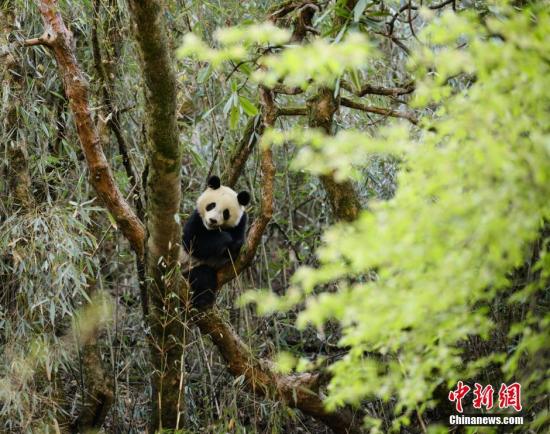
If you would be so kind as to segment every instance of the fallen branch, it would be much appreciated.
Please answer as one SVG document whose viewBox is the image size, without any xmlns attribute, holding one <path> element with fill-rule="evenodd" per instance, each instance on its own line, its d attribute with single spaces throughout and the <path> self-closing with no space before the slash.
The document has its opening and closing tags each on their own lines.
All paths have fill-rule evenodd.
<svg viewBox="0 0 550 434">
<path fill-rule="evenodd" d="M 73 43 L 72 34 L 65 26 L 56 0 L 41 0 L 39 6 L 46 31 L 42 37 L 45 45 L 51 48 L 54 54 L 67 98 L 74 117 L 77 131 L 90 174 L 90 182 L 101 200 L 112 215 L 120 228 L 123 234 L 129 241 L 133 249 L 139 257 L 143 257 L 145 232 L 143 224 L 135 214 L 121 193 L 114 179 L 112 172 L 102 149 L 98 133 L 91 116 L 88 101 L 88 84 L 79 66 L 73 51 Z"/>
<path fill-rule="evenodd" d="M 364 104 L 357 102 L 351 100 L 346 98 L 341 98 L 339 103 L 343 106 L 354 109 L 360 110 L 365 112 L 372 113 L 388 117 L 393 117 L 406 119 L 410 122 L 417 126 L 418 120 L 414 115 L 398 111 L 392 109 L 388 109 L 379 107 L 368 106 Z"/>
</svg>

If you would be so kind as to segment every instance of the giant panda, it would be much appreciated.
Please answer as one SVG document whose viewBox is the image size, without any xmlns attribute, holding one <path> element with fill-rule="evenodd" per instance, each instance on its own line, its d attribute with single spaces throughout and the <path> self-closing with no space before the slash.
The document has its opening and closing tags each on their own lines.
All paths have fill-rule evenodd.
<svg viewBox="0 0 550 434">
<path fill-rule="evenodd" d="M 207 188 L 197 199 L 196 208 L 184 226 L 183 239 L 182 269 L 189 282 L 192 293 L 191 303 L 196 309 L 204 309 L 214 304 L 217 285 L 217 271 L 223 266 L 236 259 L 245 240 L 247 217 L 245 206 L 250 202 L 250 194 L 244 190 L 238 193 L 226 186 L 222 186 L 219 177 L 213 176 L 208 179 Z"/>
</svg>

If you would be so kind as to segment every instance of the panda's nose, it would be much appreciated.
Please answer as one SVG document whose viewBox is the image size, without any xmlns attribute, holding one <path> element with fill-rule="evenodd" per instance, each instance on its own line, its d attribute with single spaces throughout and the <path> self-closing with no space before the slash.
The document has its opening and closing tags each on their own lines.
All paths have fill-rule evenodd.
<svg viewBox="0 0 550 434">
<path fill-rule="evenodd" d="M 217 220 L 213 218 L 210 218 L 209 221 L 211 224 L 217 224 Z"/>
</svg>

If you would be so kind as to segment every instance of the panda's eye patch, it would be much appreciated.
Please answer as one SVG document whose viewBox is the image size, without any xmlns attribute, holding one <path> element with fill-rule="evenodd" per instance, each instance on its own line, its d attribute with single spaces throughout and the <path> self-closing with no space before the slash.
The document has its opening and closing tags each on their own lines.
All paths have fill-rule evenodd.
<svg viewBox="0 0 550 434">
<path fill-rule="evenodd" d="M 206 207 L 206 211 L 209 211 L 215 208 L 216 204 L 216 203 L 213 202 L 209 204 Z"/>
<path fill-rule="evenodd" d="M 225 220 L 228 220 L 230 216 L 230 211 L 227 209 L 226 208 L 223 212 L 223 216 Z"/>
</svg>

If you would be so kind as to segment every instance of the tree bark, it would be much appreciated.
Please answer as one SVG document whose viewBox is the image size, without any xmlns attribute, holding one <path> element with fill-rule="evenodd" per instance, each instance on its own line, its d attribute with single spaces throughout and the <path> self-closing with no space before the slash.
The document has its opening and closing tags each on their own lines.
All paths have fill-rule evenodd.
<svg viewBox="0 0 550 434">
<path fill-rule="evenodd" d="M 150 425 L 151 431 L 166 429 L 180 429 L 182 422 L 181 417 L 184 413 L 184 372 L 185 324 L 181 313 L 185 311 L 180 301 L 180 292 L 184 286 L 178 264 L 179 251 L 181 243 L 181 227 L 177 218 L 181 201 L 180 172 L 182 163 L 176 121 L 176 79 L 173 70 L 159 2 L 152 0 L 129 0 L 134 34 L 141 54 L 145 92 L 148 141 L 146 148 L 149 171 L 147 179 L 147 229 L 148 233 L 146 266 L 149 283 L 149 305 L 148 322 L 151 331 L 150 340 L 151 357 L 154 370 L 152 378 L 152 411 Z"/>
<path fill-rule="evenodd" d="M 329 412 L 325 409 L 323 401 L 319 392 L 320 373 L 307 373 L 284 375 L 276 372 L 273 362 L 255 357 L 251 350 L 240 338 L 229 323 L 221 318 L 217 310 L 212 309 L 195 320 L 202 333 L 209 336 L 217 347 L 227 364 L 228 369 L 234 376 L 243 376 L 248 388 L 255 394 L 284 402 L 288 406 L 299 409 L 305 413 L 325 423 L 336 433 L 361 433 L 361 418 L 355 418 L 353 413 L 348 409 L 343 409 L 333 412 Z"/>
<path fill-rule="evenodd" d="M 22 85 L 22 73 L 18 59 L 14 53 L 8 52 L 0 58 L 0 80 L 3 85 L 0 91 L 1 99 L 7 102 L 6 106 L 2 107 L 0 112 L 2 116 L 2 126 L 7 135 L 7 155 L 9 163 L 7 170 L 7 178 L 9 190 L 12 194 L 16 204 L 23 210 L 27 210 L 34 203 L 34 199 L 31 188 L 31 180 L 28 165 L 28 156 L 26 143 L 18 139 L 18 123 L 17 108 Z M 14 18 L 8 9 L 0 11 L 0 45 L 9 46 L 9 36 Z"/>
<path fill-rule="evenodd" d="M 49 46 L 52 50 L 56 60 L 70 108 L 74 115 L 77 131 L 87 163 L 90 174 L 89 179 L 99 197 L 114 218 L 124 235 L 130 242 L 131 246 L 138 256 L 142 256 L 144 251 L 143 241 L 145 233 L 143 225 L 123 197 L 115 181 L 111 170 L 102 149 L 98 133 L 91 116 L 88 103 L 88 84 L 79 66 L 74 54 L 72 33 L 67 29 L 62 19 L 56 0 L 41 0 L 39 6 L 45 28 L 43 36 L 39 39 L 42 44 Z"/>
<path fill-rule="evenodd" d="M 259 137 L 263 134 L 264 128 L 264 124 L 261 118 L 257 116 L 250 118 L 245 128 L 244 134 L 230 158 L 228 169 L 221 178 L 227 186 L 234 188 L 234 187 L 244 168 L 249 157 L 257 143 Z"/>
<path fill-rule="evenodd" d="M 338 220 L 351 221 L 356 219 L 361 209 L 361 205 L 358 196 L 353 187 L 352 183 L 349 181 L 338 183 L 331 174 L 320 176 L 320 180 L 326 192 L 334 215 Z M 338 107 L 335 99 L 333 90 L 325 87 L 320 89 L 317 95 L 316 95 L 308 101 L 309 113 L 309 126 L 313 128 L 318 128 L 322 130 L 327 134 L 332 134 L 332 129 L 333 117 Z"/>
<path fill-rule="evenodd" d="M 251 264 L 264 232 L 273 214 L 273 189 L 275 174 L 275 168 L 273 161 L 272 151 L 269 147 L 261 150 L 262 189 L 260 213 L 252 225 L 248 233 L 247 238 L 242 250 L 234 264 L 229 264 L 218 271 L 217 275 L 218 281 L 218 287 L 220 287 L 234 278 Z M 262 129 L 273 127 L 277 117 L 277 110 L 273 98 L 273 93 L 264 87 L 260 87 L 260 97 L 262 105 Z"/>
</svg>

